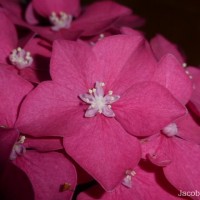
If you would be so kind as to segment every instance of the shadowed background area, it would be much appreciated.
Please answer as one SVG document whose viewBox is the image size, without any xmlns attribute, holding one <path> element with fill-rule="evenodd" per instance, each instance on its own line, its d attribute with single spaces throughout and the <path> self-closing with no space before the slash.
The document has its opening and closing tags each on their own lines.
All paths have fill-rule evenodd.
<svg viewBox="0 0 200 200">
<path fill-rule="evenodd" d="M 139 15 L 146 19 L 146 25 L 141 29 L 145 32 L 147 37 L 149 38 L 153 37 L 156 33 L 160 33 L 164 35 L 167 39 L 179 45 L 182 50 L 188 58 L 188 64 L 200 66 L 200 0 L 139 0 L 116 0 L 116 2 L 120 3 L 127 6 L 131 7 L 134 12 Z M 95 0 L 81 0 L 85 4 L 95 2 Z"/>
</svg>

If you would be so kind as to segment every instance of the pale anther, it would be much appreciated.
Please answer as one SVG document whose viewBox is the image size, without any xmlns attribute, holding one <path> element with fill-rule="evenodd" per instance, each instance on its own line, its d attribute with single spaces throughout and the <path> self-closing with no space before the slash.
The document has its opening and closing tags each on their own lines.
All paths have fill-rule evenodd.
<svg viewBox="0 0 200 200">
<path fill-rule="evenodd" d="M 12 52 L 9 56 L 9 59 L 11 63 L 20 69 L 21 69 L 31 66 L 31 65 L 33 62 L 33 58 L 31 57 L 31 53 L 27 51 L 26 51 L 20 47 L 17 48 L 12 50 Z"/>
<path fill-rule="evenodd" d="M 90 105 L 86 111 L 85 113 L 85 117 L 93 117 L 98 113 L 102 114 L 107 117 L 115 117 L 115 114 L 111 108 L 112 108 L 111 104 L 119 100 L 121 96 L 117 95 L 113 95 L 113 92 L 111 91 L 107 92 L 109 93 L 105 95 L 104 93 L 104 89 L 105 83 L 103 82 L 96 82 L 95 87 L 96 88 L 90 89 L 89 90 L 89 94 L 83 94 L 79 95 L 80 99 L 86 103 Z"/>
<path fill-rule="evenodd" d="M 187 63 L 182 63 L 182 65 L 184 68 L 187 67 Z"/>
<path fill-rule="evenodd" d="M 72 15 L 66 13 L 62 11 L 60 11 L 57 15 L 57 13 L 53 11 L 49 17 L 49 19 L 53 26 L 50 28 L 54 31 L 59 31 L 59 30 L 64 28 L 65 29 L 69 29 L 71 25 L 72 19 L 73 18 Z"/>
<path fill-rule="evenodd" d="M 113 91 L 110 90 L 109 92 L 108 90 L 108 94 L 111 95 L 113 94 Z"/>
</svg>

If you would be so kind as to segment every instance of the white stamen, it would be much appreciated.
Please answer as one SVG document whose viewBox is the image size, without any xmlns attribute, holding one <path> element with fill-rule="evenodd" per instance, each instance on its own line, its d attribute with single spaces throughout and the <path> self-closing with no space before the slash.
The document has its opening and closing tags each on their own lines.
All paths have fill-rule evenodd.
<svg viewBox="0 0 200 200">
<path fill-rule="evenodd" d="M 106 85 L 104 84 L 106 83 L 102 82 L 101 81 L 100 86 L 104 87 Z"/>
<path fill-rule="evenodd" d="M 52 12 L 49 18 L 49 19 L 53 26 L 50 28 L 54 31 L 59 31 L 59 30 L 64 28 L 65 29 L 69 29 L 71 25 L 72 19 L 73 18 L 72 15 L 70 15 L 62 11 L 60 12 L 59 13 L 59 14 L 54 13 L 56 12 Z"/>
<path fill-rule="evenodd" d="M 9 59 L 11 63 L 20 69 L 22 69 L 30 66 L 33 62 L 33 58 L 31 56 L 30 52 L 26 51 L 20 47 L 16 48 L 18 49 L 13 49 L 11 54 L 9 55 Z"/>
<path fill-rule="evenodd" d="M 23 144 L 26 138 L 25 136 L 21 136 L 19 140 L 15 143 L 12 149 L 10 156 L 10 160 L 14 160 L 18 157 L 16 156 L 22 156 L 26 151 L 26 149 Z"/>
<path fill-rule="evenodd" d="M 163 128 L 162 131 L 163 133 L 169 137 L 171 137 L 177 135 L 178 131 L 178 127 L 177 127 L 176 123 L 170 123 L 170 124 Z"/>
<path fill-rule="evenodd" d="M 185 67 L 183 68 L 187 67 L 187 63 L 182 63 L 182 67 Z"/>
<path fill-rule="evenodd" d="M 102 114 L 108 117 L 114 117 L 115 115 L 115 114 L 111 108 L 112 108 L 111 104 L 119 100 L 120 96 L 118 95 L 111 95 L 114 93 L 111 91 L 109 91 L 107 95 L 104 96 L 104 91 L 103 87 L 105 86 L 105 83 L 101 82 L 96 82 L 95 88 L 89 90 L 89 94 L 85 94 L 79 95 L 80 99 L 90 105 L 86 111 L 85 116 L 86 117 L 93 117 L 98 113 Z"/>
<path fill-rule="evenodd" d="M 187 70 L 184 71 L 186 72 L 184 73 L 189 74 L 189 71 Z"/>
<path fill-rule="evenodd" d="M 93 90 L 91 89 L 89 89 L 89 94 L 92 94 Z"/>
<path fill-rule="evenodd" d="M 103 33 L 99 35 L 99 40 L 104 38 L 105 36 Z"/>
<path fill-rule="evenodd" d="M 25 136 L 21 136 L 19 142 L 19 143 L 23 144 L 26 138 Z"/>
<path fill-rule="evenodd" d="M 111 95 L 113 94 L 113 91 L 110 90 L 109 92 L 108 90 L 108 94 Z"/>
<path fill-rule="evenodd" d="M 125 174 L 126 174 L 125 178 L 123 179 L 122 184 L 128 188 L 132 188 L 132 177 L 136 175 L 136 172 L 133 170 L 127 170 Z"/>
</svg>

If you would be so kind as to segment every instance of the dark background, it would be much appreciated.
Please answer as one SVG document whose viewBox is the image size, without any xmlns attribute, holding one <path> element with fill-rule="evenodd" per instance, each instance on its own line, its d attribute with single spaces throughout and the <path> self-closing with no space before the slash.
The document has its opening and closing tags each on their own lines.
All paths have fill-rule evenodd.
<svg viewBox="0 0 200 200">
<path fill-rule="evenodd" d="M 149 39 L 157 33 L 161 33 L 162 34 L 171 41 L 179 45 L 186 55 L 188 59 L 188 64 L 193 65 L 200 65 L 200 0 L 116 0 L 116 2 L 120 3 L 129 7 L 131 7 L 134 12 L 146 19 L 146 25 L 142 29 L 146 34 Z M 85 4 L 95 2 L 95 0 L 81 0 Z"/>
</svg>

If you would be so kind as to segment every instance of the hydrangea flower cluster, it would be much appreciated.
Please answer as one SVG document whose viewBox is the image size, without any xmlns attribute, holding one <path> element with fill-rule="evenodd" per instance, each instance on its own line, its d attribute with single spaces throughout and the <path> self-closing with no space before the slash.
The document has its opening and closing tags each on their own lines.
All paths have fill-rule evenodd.
<svg viewBox="0 0 200 200">
<path fill-rule="evenodd" d="M 118 200 L 200 199 L 200 122 L 200 70 L 196 67 L 187 65 L 185 56 L 179 52 L 177 46 L 159 34 L 149 41 L 145 38 L 144 34 L 134 29 L 144 24 L 144 20 L 136 15 L 128 8 L 113 1 L 96 1 L 90 5 L 82 6 L 80 0 L 32 0 L 26 5 L 21 5 L 20 0 L 0 0 L 0 34 L 1 38 L 0 49 L 0 163 L 0 199 L 11 200 L 111 200 Z"/>
</svg>

